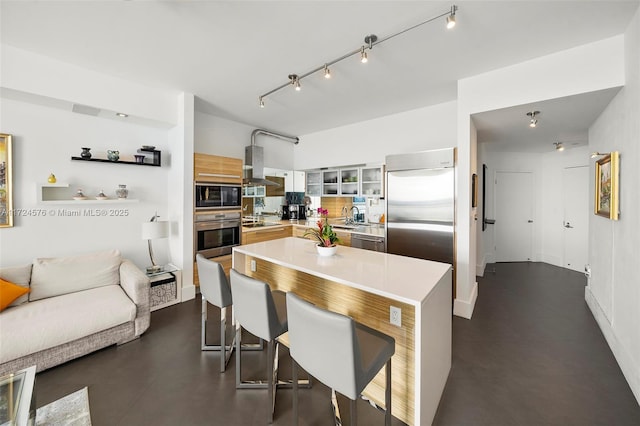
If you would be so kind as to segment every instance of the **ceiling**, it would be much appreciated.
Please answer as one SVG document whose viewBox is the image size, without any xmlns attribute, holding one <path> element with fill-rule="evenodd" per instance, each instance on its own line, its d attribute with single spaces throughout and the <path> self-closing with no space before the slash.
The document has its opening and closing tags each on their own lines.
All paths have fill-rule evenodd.
<svg viewBox="0 0 640 426">
<path fill-rule="evenodd" d="M 458 1 L 457 27 L 446 31 L 443 17 L 375 46 L 369 53 L 369 63 L 360 64 L 358 54 L 331 67 L 333 78 L 325 80 L 320 72 L 303 79 L 300 93 L 288 87 L 265 98 L 265 108 L 259 108 L 257 97 L 287 82 L 289 73 L 302 74 L 360 47 L 368 33 L 382 38 L 449 11 L 453 3 L 436 1 L 39 1 L 1 1 L 1 42 L 81 66 L 165 90 L 193 92 L 197 111 L 296 136 L 456 99 L 457 80 L 544 55 L 623 33 L 638 7 L 638 1 Z M 602 93 L 589 97 L 594 106 L 586 114 L 573 114 L 576 105 L 583 105 L 585 99 L 569 99 L 553 102 L 553 113 L 545 105 L 540 123 L 554 119 L 568 127 L 557 126 L 558 134 L 545 136 L 545 145 L 561 137 L 564 130 L 573 139 L 600 112 L 612 94 Z M 480 139 L 499 143 L 512 134 L 510 129 L 526 123 L 526 106 L 508 111 L 487 113 L 476 116 Z"/>
</svg>

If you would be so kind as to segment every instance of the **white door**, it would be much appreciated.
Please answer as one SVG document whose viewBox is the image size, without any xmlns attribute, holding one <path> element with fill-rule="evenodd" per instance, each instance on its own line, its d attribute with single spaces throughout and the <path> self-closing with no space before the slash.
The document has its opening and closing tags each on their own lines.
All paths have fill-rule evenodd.
<svg viewBox="0 0 640 426">
<path fill-rule="evenodd" d="M 533 199 L 534 195 L 533 182 L 533 174 L 529 172 L 496 172 L 494 184 L 495 192 L 495 220 L 496 262 L 532 261 L 533 256 Z"/>
<path fill-rule="evenodd" d="M 583 272 L 588 259 L 588 232 L 589 204 L 589 171 L 588 166 L 565 168 L 563 172 L 563 186 L 564 220 L 562 224 L 564 237 L 564 254 L 563 263 L 565 268 L 571 269 L 579 272 Z"/>
</svg>

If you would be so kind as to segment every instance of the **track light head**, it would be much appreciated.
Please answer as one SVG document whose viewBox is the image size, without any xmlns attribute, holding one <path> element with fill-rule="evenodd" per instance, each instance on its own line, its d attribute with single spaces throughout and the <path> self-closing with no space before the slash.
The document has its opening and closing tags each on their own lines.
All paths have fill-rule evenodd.
<svg viewBox="0 0 640 426">
<path fill-rule="evenodd" d="M 540 111 L 531 111 L 533 112 L 528 112 L 526 115 L 530 117 L 529 127 L 534 128 L 537 126 L 538 119 L 537 121 L 536 116 L 540 114 Z"/>
<path fill-rule="evenodd" d="M 563 144 L 560 142 L 555 142 L 552 144 L 556 146 L 555 147 L 556 151 L 562 152 L 565 149 Z"/>
<path fill-rule="evenodd" d="M 266 107 L 265 106 L 264 99 L 263 101 L 263 96 L 260 96 L 259 99 L 259 106 L 262 108 Z"/>
<path fill-rule="evenodd" d="M 331 74 L 330 70 L 326 64 L 324 66 L 324 78 L 329 79 L 331 78 Z"/>
<path fill-rule="evenodd" d="M 367 52 L 365 52 L 365 48 L 363 45 L 361 48 L 361 62 L 363 63 L 367 63 L 368 61 L 368 59 Z"/>
<path fill-rule="evenodd" d="M 455 27 L 456 23 L 456 21 L 455 14 L 457 10 L 457 7 L 458 6 L 454 5 L 451 7 L 451 11 L 449 15 L 447 16 L 446 21 L 446 25 L 447 29 L 451 29 Z"/>
</svg>

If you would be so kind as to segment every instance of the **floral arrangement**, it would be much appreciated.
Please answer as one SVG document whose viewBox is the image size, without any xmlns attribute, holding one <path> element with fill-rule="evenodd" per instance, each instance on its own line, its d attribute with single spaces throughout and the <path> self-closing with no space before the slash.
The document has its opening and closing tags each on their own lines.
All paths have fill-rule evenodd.
<svg viewBox="0 0 640 426">
<path fill-rule="evenodd" d="M 339 240 L 331 225 L 329 225 L 327 217 L 328 215 L 328 210 L 321 207 L 317 209 L 318 214 L 324 219 L 317 220 L 317 228 L 308 228 L 303 235 L 304 237 L 308 236 L 312 236 L 314 240 L 316 240 L 318 246 L 331 247 L 335 245 Z"/>
</svg>

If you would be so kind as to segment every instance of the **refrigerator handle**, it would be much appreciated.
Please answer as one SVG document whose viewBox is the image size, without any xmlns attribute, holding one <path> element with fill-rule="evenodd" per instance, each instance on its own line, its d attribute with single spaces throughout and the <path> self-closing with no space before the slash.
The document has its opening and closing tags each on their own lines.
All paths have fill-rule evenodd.
<svg viewBox="0 0 640 426">
<path fill-rule="evenodd" d="M 496 224 L 495 223 L 495 219 L 484 219 L 484 223 L 490 225 Z"/>
</svg>

